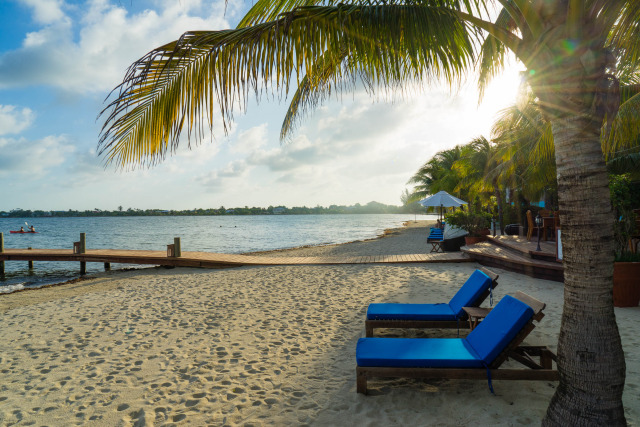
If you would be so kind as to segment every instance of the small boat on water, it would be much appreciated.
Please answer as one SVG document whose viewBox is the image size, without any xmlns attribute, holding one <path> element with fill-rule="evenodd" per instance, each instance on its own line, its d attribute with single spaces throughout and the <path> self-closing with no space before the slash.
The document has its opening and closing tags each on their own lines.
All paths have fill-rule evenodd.
<svg viewBox="0 0 640 427">
<path fill-rule="evenodd" d="M 10 233 L 15 234 L 36 234 L 39 232 L 33 231 L 24 231 L 16 230 L 18 231 L 11 230 Z"/>
</svg>

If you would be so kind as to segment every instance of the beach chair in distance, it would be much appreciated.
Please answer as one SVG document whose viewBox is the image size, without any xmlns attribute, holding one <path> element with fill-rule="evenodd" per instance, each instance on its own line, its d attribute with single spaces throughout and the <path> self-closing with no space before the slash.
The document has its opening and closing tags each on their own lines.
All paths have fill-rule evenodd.
<svg viewBox="0 0 640 427">
<path fill-rule="evenodd" d="M 375 328 L 394 328 L 413 329 L 436 328 L 460 328 L 460 322 L 467 319 L 467 314 L 462 307 L 478 307 L 491 293 L 493 288 L 497 286 L 498 275 L 490 270 L 483 267 L 474 271 L 471 275 L 448 303 L 430 304 L 404 303 L 373 303 L 368 306 L 365 324 L 365 337 L 372 337 Z"/>
<path fill-rule="evenodd" d="M 430 233 L 427 239 L 427 243 L 430 243 L 432 246 L 430 252 L 444 252 L 443 244 L 444 240 L 443 229 L 438 227 L 433 227 L 430 229 Z"/>
<path fill-rule="evenodd" d="M 535 326 L 533 322 L 542 320 L 545 304 L 519 291 L 513 296 L 506 295 L 478 326 L 465 338 L 360 338 L 357 343 L 356 358 L 357 392 L 366 394 L 368 379 L 376 377 L 408 378 L 457 379 L 487 379 L 492 392 L 492 380 L 530 380 L 553 381 L 559 380 L 559 373 L 553 364 L 557 359 L 555 354 L 545 346 L 519 346 Z M 521 364 L 521 368 L 499 368 L 509 358 Z"/>
</svg>

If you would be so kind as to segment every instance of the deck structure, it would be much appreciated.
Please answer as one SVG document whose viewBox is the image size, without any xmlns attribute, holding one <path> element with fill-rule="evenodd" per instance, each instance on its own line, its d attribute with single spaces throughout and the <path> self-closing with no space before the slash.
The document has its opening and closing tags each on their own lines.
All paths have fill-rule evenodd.
<svg viewBox="0 0 640 427">
<path fill-rule="evenodd" d="M 486 242 L 461 247 L 461 251 L 481 264 L 505 269 L 533 277 L 562 282 L 564 269 L 562 262 L 556 259 L 556 241 L 540 241 L 541 251 L 537 251 L 537 240 L 528 241 L 525 237 L 515 236 L 488 236 Z"/>
<path fill-rule="evenodd" d="M 182 251 L 180 256 L 170 256 L 164 251 L 136 250 L 88 249 L 83 253 L 77 253 L 71 249 L 13 249 L 5 248 L 4 252 L 0 252 L 0 261 L 55 261 L 84 263 L 89 262 L 96 262 L 108 264 L 115 263 L 158 265 L 165 266 L 215 268 L 236 266 L 259 265 L 327 265 L 350 264 L 428 263 L 471 262 L 473 260 L 460 252 L 428 254 L 390 255 L 356 256 L 352 257 L 335 256 L 315 257 L 283 257 Z"/>
</svg>

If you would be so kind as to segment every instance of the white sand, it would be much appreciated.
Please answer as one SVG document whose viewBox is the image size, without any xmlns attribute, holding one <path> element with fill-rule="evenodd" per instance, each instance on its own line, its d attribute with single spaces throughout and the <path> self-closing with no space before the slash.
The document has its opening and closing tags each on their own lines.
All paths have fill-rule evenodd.
<svg viewBox="0 0 640 427">
<path fill-rule="evenodd" d="M 156 425 L 505 425 L 539 425 L 557 383 L 494 381 L 495 397 L 489 393 L 486 381 L 378 379 L 369 380 L 370 396 L 355 393 L 355 342 L 364 334 L 363 319 L 368 302 L 446 302 L 478 264 L 453 264 L 255 267 L 215 270 L 187 269 L 152 269 L 104 274 L 97 278 L 63 286 L 0 296 L 0 425 L 94 425 L 99 426 Z M 547 303 L 546 316 L 525 342 L 556 347 L 562 304 L 562 285 L 496 269 L 500 277 L 495 299 L 519 289 Z M 639 342 L 635 326 L 640 320 L 640 308 L 615 309 L 627 358 L 627 380 L 624 396 L 627 419 L 631 425 L 640 425 Z M 413 253 L 424 252 L 424 244 L 410 228 L 397 235 L 355 244 L 279 252 L 284 256 L 333 251 L 356 251 L 364 255 L 390 247 L 420 245 Z M 441 336 L 446 332 L 429 332 Z"/>
</svg>

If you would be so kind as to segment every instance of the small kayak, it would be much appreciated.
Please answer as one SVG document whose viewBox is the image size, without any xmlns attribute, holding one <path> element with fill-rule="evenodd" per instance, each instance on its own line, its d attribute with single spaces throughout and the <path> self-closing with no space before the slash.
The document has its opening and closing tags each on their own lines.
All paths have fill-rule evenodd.
<svg viewBox="0 0 640 427">
<path fill-rule="evenodd" d="M 17 231 L 11 230 L 10 233 L 15 234 L 35 234 L 39 232 L 31 231 Z"/>
</svg>

